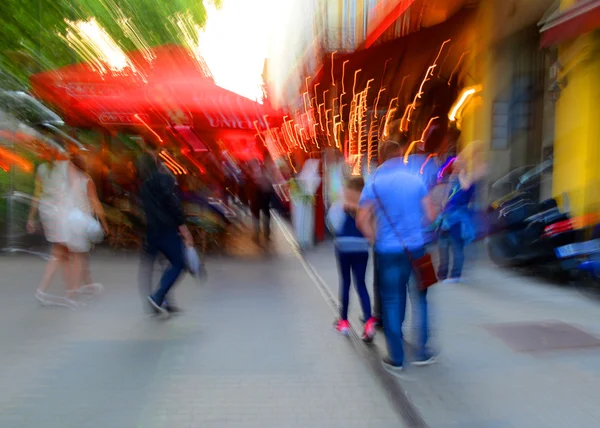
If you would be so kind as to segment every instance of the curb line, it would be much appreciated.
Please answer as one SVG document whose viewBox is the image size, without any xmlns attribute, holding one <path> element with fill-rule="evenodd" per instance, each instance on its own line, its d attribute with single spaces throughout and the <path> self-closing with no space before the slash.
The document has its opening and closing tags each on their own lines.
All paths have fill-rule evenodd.
<svg viewBox="0 0 600 428">
<path fill-rule="evenodd" d="M 424 428 L 428 427 L 420 413 L 405 393 L 398 380 L 384 369 L 381 363 L 381 356 L 376 347 L 367 345 L 360 337 L 352 325 L 350 325 L 350 336 L 351 342 L 357 353 L 367 362 L 384 389 L 393 408 L 402 421 L 410 428 Z M 326 283 L 313 266 L 305 258 L 293 234 L 289 231 L 289 227 L 277 215 L 272 216 L 294 253 L 301 263 L 305 271 L 332 311 L 337 316 L 339 312 L 338 302 Z"/>
</svg>

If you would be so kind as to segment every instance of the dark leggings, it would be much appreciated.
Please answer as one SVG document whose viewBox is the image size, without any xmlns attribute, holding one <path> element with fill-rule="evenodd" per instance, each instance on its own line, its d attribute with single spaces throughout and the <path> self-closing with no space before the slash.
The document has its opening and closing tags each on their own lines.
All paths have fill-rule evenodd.
<svg viewBox="0 0 600 428">
<path fill-rule="evenodd" d="M 363 312 L 364 319 L 367 320 L 371 317 L 371 304 L 365 281 L 367 265 L 369 256 L 368 252 L 348 253 L 337 251 L 336 252 L 340 277 L 340 300 L 341 304 L 340 311 L 340 318 L 347 321 L 348 313 L 349 299 L 351 283 L 351 274 L 353 274 L 355 286 L 360 299 Z"/>
</svg>

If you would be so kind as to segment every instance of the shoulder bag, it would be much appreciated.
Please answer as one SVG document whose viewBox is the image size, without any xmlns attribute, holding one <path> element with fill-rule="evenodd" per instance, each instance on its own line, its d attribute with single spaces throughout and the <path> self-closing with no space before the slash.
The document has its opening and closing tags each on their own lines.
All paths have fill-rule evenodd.
<svg viewBox="0 0 600 428">
<path fill-rule="evenodd" d="M 433 264 L 431 256 L 429 253 L 425 253 L 425 255 L 417 259 L 413 258 L 411 253 L 404 243 L 390 218 L 376 190 L 373 182 L 372 188 L 376 199 L 387 221 L 394 232 L 411 264 L 414 275 L 415 274 L 419 288 L 422 292 L 438 282 L 438 279 Z"/>
</svg>

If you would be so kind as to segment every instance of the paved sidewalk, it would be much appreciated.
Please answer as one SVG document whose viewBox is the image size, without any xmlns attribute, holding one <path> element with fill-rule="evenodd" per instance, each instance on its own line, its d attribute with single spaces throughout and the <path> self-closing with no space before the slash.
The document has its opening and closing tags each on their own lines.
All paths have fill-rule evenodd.
<svg viewBox="0 0 600 428">
<path fill-rule="evenodd" d="M 44 267 L 41 260 L 22 255 L 0 258 L 0 286 L 4 293 L 0 305 L 0 339 L 2 346 L 0 357 L 0 428 L 82 428 L 289 427 L 402 427 L 378 382 L 347 340 L 339 338 L 331 327 L 333 315 L 318 291 L 310 282 L 300 263 L 278 236 L 278 254 L 268 258 L 238 260 L 225 258 L 209 260 L 209 282 L 201 288 L 188 277 L 177 287 L 176 297 L 186 311 L 182 316 L 163 322 L 144 316 L 137 288 L 137 255 L 114 257 L 99 253 L 92 258 L 93 277 L 106 285 L 105 295 L 78 312 L 55 307 L 40 307 L 32 297 Z"/>
<path fill-rule="evenodd" d="M 593 345 L 594 337 L 580 337 L 579 331 L 569 329 L 573 326 L 600 338 L 600 301 L 588 298 L 572 288 L 550 284 L 493 267 L 483 259 L 468 268 L 466 283 L 455 285 L 437 284 L 431 291 L 430 300 L 434 317 L 435 340 L 442 352 L 440 364 L 422 368 L 409 368 L 400 384 L 429 426 L 438 428 L 555 427 L 600 427 L 600 409 L 597 398 L 600 387 L 600 347 L 577 348 L 577 346 Z M 337 297 L 338 280 L 332 244 L 326 243 L 304 255 Z M 360 306 L 355 292 L 351 297 L 351 322 L 359 329 Z M 385 355 L 385 341 L 381 333 L 376 340 L 377 349 Z M 553 344 L 566 349 L 541 352 L 539 348 Z M 510 328 L 508 340 L 501 339 L 506 327 Z M 548 334 L 546 328 L 555 327 L 556 335 Z M 553 325 L 551 321 L 560 321 L 565 324 Z"/>
</svg>

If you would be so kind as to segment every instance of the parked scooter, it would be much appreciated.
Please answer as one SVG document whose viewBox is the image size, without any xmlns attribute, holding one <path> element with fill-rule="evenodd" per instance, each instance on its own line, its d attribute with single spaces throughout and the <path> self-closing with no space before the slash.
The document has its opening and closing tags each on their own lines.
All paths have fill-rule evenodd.
<svg viewBox="0 0 600 428">
<path fill-rule="evenodd" d="M 600 295 L 600 224 L 594 230 L 590 240 L 578 243 L 575 243 L 560 247 L 556 249 L 556 254 L 563 266 L 570 266 L 571 278 L 586 291 L 590 291 L 596 295 Z"/>
<path fill-rule="evenodd" d="M 524 175 L 519 172 L 514 189 L 510 190 L 505 196 L 496 200 L 488 207 L 489 235 L 487 241 L 487 247 L 490 258 L 496 264 L 503 267 L 533 267 L 537 269 L 552 269 L 564 273 L 567 268 L 559 264 L 555 249 L 578 241 L 579 232 L 573 228 L 569 213 L 560 210 L 555 199 L 550 199 L 539 203 L 540 187 L 540 179 L 545 171 L 551 167 L 551 160 L 527 171 Z"/>
</svg>

